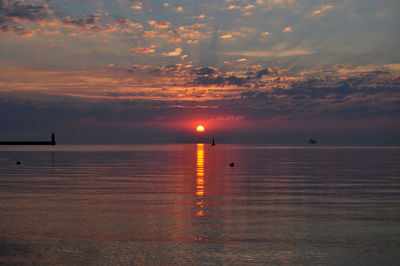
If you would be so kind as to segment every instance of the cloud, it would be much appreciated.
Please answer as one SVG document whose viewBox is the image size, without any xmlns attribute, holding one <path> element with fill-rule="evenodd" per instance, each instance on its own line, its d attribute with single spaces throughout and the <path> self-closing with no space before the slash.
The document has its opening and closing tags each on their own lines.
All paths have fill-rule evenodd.
<svg viewBox="0 0 400 266">
<path fill-rule="evenodd" d="M 144 4 L 142 2 L 138 2 L 140 3 L 137 3 L 131 6 L 131 9 L 136 10 L 141 10 Z"/>
<path fill-rule="evenodd" d="M 236 5 L 231 5 L 225 9 L 229 10 L 240 9 L 240 6 Z"/>
<path fill-rule="evenodd" d="M 173 39 L 169 39 L 168 42 L 171 43 L 177 43 L 182 42 L 182 39 L 180 38 L 171 38 Z"/>
<path fill-rule="evenodd" d="M 276 75 L 281 73 L 283 72 L 279 69 L 267 68 L 260 70 L 255 73 L 255 77 L 256 79 L 260 79 L 264 76 L 271 75 Z"/>
<path fill-rule="evenodd" d="M 41 30 L 40 33 L 44 35 L 55 36 L 60 34 L 60 30 Z"/>
<path fill-rule="evenodd" d="M 93 27 L 94 27 L 99 20 L 100 20 L 100 16 L 96 14 L 91 14 L 86 16 L 80 17 L 75 17 L 65 16 L 61 18 L 62 21 L 65 25 L 70 26 L 74 26 L 82 28 Z"/>
<path fill-rule="evenodd" d="M 293 27 L 289 26 L 285 28 L 284 27 L 283 32 L 287 33 L 292 32 L 292 28 Z"/>
<path fill-rule="evenodd" d="M 335 6 L 331 5 L 325 5 L 321 7 L 321 8 L 314 11 L 313 12 L 312 14 L 317 15 L 319 15 L 335 8 Z"/>
<path fill-rule="evenodd" d="M 390 71 L 399 72 L 400 72 L 400 63 L 393 63 L 391 64 L 387 64 L 383 66 Z"/>
<path fill-rule="evenodd" d="M 262 6 L 277 6 L 281 8 L 284 8 L 293 6 L 296 4 L 296 0 L 256 0 L 256 4 Z"/>
<path fill-rule="evenodd" d="M 195 85 L 217 85 L 222 86 L 227 85 L 244 86 L 249 80 L 249 78 L 238 77 L 234 75 L 227 76 L 215 75 L 204 75 L 195 79 L 194 82 Z"/>
<path fill-rule="evenodd" d="M 157 32 L 155 31 L 144 31 L 140 34 L 145 37 L 149 37 L 149 38 L 157 36 Z"/>
<path fill-rule="evenodd" d="M 79 30 L 80 31 L 86 31 L 95 33 L 100 32 L 112 32 L 117 30 L 117 28 L 113 26 L 107 25 L 104 26 L 99 23 L 100 19 L 100 15 L 96 14 L 90 14 L 85 16 L 75 17 L 68 16 L 66 15 L 61 17 L 61 21 L 64 26 L 68 28 L 75 28 Z M 117 24 L 121 25 L 120 20 L 117 20 Z"/>
<path fill-rule="evenodd" d="M 245 62 L 248 60 L 245 58 L 241 58 L 236 60 L 238 62 Z"/>
<path fill-rule="evenodd" d="M 38 21 L 47 19 L 49 13 L 47 7 L 47 5 L 43 4 L 42 5 L 38 4 L 29 4 L 22 2 L 24 1 L 18 2 L 14 2 L 7 0 L 2 0 L 0 3 L 0 24 L 4 24 L 4 23 L 23 20 L 30 21 Z"/>
<path fill-rule="evenodd" d="M 155 49 L 151 48 L 147 48 L 137 47 L 139 48 L 135 48 L 129 49 L 129 52 L 136 53 L 145 54 L 154 53 L 155 51 Z"/>
<path fill-rule="evenodd" d="M 31 37 L 37 34 L 36 33 L 35 31 L 23 31 L 25 32 L 20 32 L 18 35 L 21 37 L 25 38 L 26 37 Z"/>
<path fill-rule="evenodd" d="M 9 91 L 15 94 L 14 99 L 10 96 L 0 97 L 0 109 L 3 102 L 17 101 L 30 103 L 29 92 L 37 92 L 46 103 L 38 104 L 43 111 L 48 105 L 75 108 L 73 104 L 64 104 L 72 99 L 81 103 L 76 107 L 82 117 L 96 117 L 100 121 L 128 121 L 132 112 L 144 116 L 133 120 L 152 121 L 159 117 L 163 117 L 167 120 L 177 116 L 181 109 L 183 115 L 194 116 L 201 108 L 205 113 L 215 110 L 215 114 L 222 117 L 243 116 L 243 120 L 262 119 L 279 116 L 291 119 L 365 118 L 380 116 L 398 118 L 399 113 L 398 72 L 394 72 L 399 66 L 360 67 L 359 69 L 371 69 L 371 71 L 345 74 L 339 72 L 341 67 L 335 66 L 325 72 L 311 71 L 306 75 L 286 76 L 288 73 L 276 67 L 251 66 L 248 73 L 223 72 L 215 67 L 185 67 L 178 65 L 148 66 L 133 66 L 109 65 L 104 71 L 94 70 L 81 70 L 72 72 L 31 70 L 6 67 L 0 68 L 0 87 L 2 91 Z M 30 77 L 28 83 L 22 84 L 19 78 L 22 74 Z M 106 108 L 103 113 L 97 108 Z M 22 99 L 20 91 L 25 90 Z M 92 104 L 98 106 L 91 110 Z M 54 100 L 58 97 L 60 103 Z M 90 109 L 90 113 L 85 111 Z"/>
<path fill-rule="evenodd" d="M 172 56 L 177 56 L 181 55 L 181 54 L 183 50 L 182 48 L 176 48 L 175 50 L 170 52 L 164 53 L 163 52 L 163 56 L 174 57 Z"/>
<path fill-rule="evenodd" d="M 250 81 L 250 77 L 238 77 L 234 75 L 226 75 L 217 72 L 217 69 L 210 67 L 201 67 L 203 68 L 198 68 L 193 71 L 194 75 L 198 75 L 198 77 L 194 79 L 193 83 L 196 85 L 208 85 L 206 86 L 215 85 L 221 86 L 228 85 L 244 86 L 246 83 Z"/>
<path fill-rule="evenodd" d="M 151 26 L 155 25 L 157 22 L 158 21 L 152 20 L 148 20 L 147 23 Z"/>
<path fill-rule="evenodd" d="M 216 69 L 212 67 L 203 67 L 195 69 L 194 73 L 198 75 L 211 75 L 216 73 Z"/>
<path fill-rule="evenodd" d="M 246 6 L 245 5 L 244 10 L 247 10 L 255 8 L 255 6 L 251 4 L 250 4 Z"/>
<path fill-rule="evenodd" d="M 116 22 L 117 25 L 126 25 L 130 27 L 137 28 L 142 28 L 143 26 L 139 23 L 135 23 L 131 21 L 128 19 L 118 19 Z"/>
<path fill-rule="evenodd" d="M 165 29 L 170 27 L 170 22 L 158 22 L 154 20 L 148 20 L 147 23 L 151 26 L 155 27 L 157 29 Z"/>
<path fill-rule="evenodd" d="M 27 29 L 22 23 L 27 22 L 34 22 L 38 24 L 49 19 L 49 13 L 48 6 L 44 4 L 30 4 L 22 2 L 15 2 L 7 0 L 2 0 L 0 3 L 0 32 L 5 33 L 15 33 L 22 37 L 30 37 L 35 35 L 36 31 L 31 29 Z"/>
<path fill-rule="evenodd" d="M 307 48 L 303 48 L 299 47 L 295 48 L 279 48 L 275 47 L 270 50 L 247 51 L 244 51 L 228 52 L 224 54 L 229 55 L 238 56 L 259 57 L 288 57 L 293 56 L 308 55 L 313 54 L 313 51 Z"/>
<path fill-rule="evenodd" d="M 183 11 L 183 7 L 182 6 L 178 6 L 180 7 L 176 8 L 176 10 L 174 10 L 178 13 L 181 13 Z"/>
<path fill-rule="evenodd" d="M 223 34 L 225 35 L 221 35 L 220 38 L 223 39 L 231 39 L 232 38 L 232 34 Z"/>
<path fill-rule="evenodd" d="M 154 26 L 155 28 L 160 29 L 165 29 L 170 27 L 170 22 L 157 22 Z"/>
</svg>

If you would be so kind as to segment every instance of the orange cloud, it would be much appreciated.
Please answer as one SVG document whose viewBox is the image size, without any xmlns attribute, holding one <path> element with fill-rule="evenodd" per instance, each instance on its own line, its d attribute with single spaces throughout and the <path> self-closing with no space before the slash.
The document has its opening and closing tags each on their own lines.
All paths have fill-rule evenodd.
<svg viewBox="0 0 400 266">
<path fill-rule="evenodd" d="M 293 27 L 289 26 L 285 28 L 284 27 L 283 32 L 287 33 L 292 32 L 292 28 Z"/>
<path fill-rule="evenodd" d="M 187 40 L 186 44 L 187 43 L 188 44 L 192 44 L 193 45 L 198 44 L 198 40 Z"/>
<path fill-rule="evenodd" d="M 28 37 L 32 37 L 37 34 L 36 33 L 35 31 L 22 31 L 24 32 L 20 32 L 18 35 L 18 36 L 23 38 Z"/>
<path fill-rule="evenodd" d="M 157 35 L 157 32 L 155 31 L 143 31 L 142 34 L 142 36 L 147 37 L 153 37 Z"/>
<path fill-rule="evenodd" d="M 255 8 L 255 6 L 251 4 L 247 5 L 245 8 L 244 6 L 244 10 L 247 10 Z"/>
<path fill-rule="evenodd" d="M 236 5 L 235 5 L 231 5 L 226 9 L 231 10 L 238 9 L 241 7 Z"/>
<path fill-rule="evenodd" d="M 137 47 L 139 48 L 135 48 L 129 49 L 129 52 L 136 53 L 145 54 L 154 53 L 155 51 L 155 49 L 151 48 L 147 48 Z"/>
<path fill-rule="evenodd" d="M 319 9 L 315 10 L 312 14 L 317 15 L 319 15 L 332 9 L 335 8 L 333 5 L 327 5 L 323 6 Z"/>
<path fill-rule="evenodd" d="M 158 22 L 153 26 L 158 29 L 162 29 L 169 28 L 170 26 L 170 22 Z"/>
<path fill-rule="evenodd" d="M 226 34 L 219 37 L 222 39 L 231 39 L 232 37 L 232 35 L 230 34 Z"/>
<path fill-rule="evenodd" d="M 175 38 L 171 39 L 167 42 L 172 43 L 178 43 L 182 41 L 182 39 L 180 38 Z"/>
<path fill-rule="evenodd" d="M 136 10 L 141 10 L 143 5 L 143 3 L 139 3 L 134 5 L 133 6 L 132 4 L 131 9 Z"/>
</svg>

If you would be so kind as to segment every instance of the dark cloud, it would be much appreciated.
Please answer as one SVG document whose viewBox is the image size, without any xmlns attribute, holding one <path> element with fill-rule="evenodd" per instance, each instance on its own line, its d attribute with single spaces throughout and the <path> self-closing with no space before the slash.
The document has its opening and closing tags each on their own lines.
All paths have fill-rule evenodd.
<svg viewBox="0 0 400 266">
<path fill-rule="evenodd" d="M 73 17 L 57 12 L 55 16 L 51 17 L 47 5 L 43 4 L 28 4 L 22 1 L 4 1 L 0 1 L 0 32 L 7 33 L 15 32 L 21 35 L 28 31 L 22 23 L 27 21 L 34 22 L 57 20 L 66 25 L 66 26 L 75 27 L 82 30 L 97 32 L 114 30 L 113 26 L 103 26 L 99 24 L 100 16 L 97 14 L 90 14 L 85 16 Z"/>
<path fill-rule="evenodd" d="M 248 83 L 249 79 L 247 76 L 247 78 L 237 77 L 233 75 L 225 77 L 226 76 L 214 75 L 205 75 L 203 76 L 197 77 L 194 81 L 195 86 L 196 85 L 221 85 L 219 86 L 225 85 L 229 85 L 244 86 Z"/>
<path fill-rule="evenodd" d="M 12 22 L 16 19 L 26 20 L 31 21 L 38 21 L 46 19 L 48 15 L 46 5 L 34 4 L 27 4 L 21 1 L 10 1 L 4 0 L 0 2 L 0 23 L 5 23 Z"/>
<path fill-rule="evenodd" d="M 28 21 L 35 22 L 42 21 L 48 18 L 48 13 L 47 6 L 43 4 L 28 4 L 21 1 L 14 1 L 2 0 L 0 3 L 0 31 L 4 33 L 16 33 L 22 36 L 29 32 L 25 27 L 19 24 L 19 21 Z"/>
<path fill-rule="evenodd" d="M 194 82 L 195 85 L 223 85 L 225 82 L 225 78 L 221 76 L 212 76 L 204 75 L 206 76 L 201 76 L 195 79 Z"/>
<path fill-rule="evenodd" d="M 266 68 L 256 72 L 255 77 L 257 79 L 261 79 L 263 76 L 268 75 L 274 75 L 278 73 L 277 71 L 270 68 Z"/>
<path fill-rule="evenodd" d="M 96 14 L 92 14 L 82 17 L 77 17 L 63 16 L 61 19 L 64 24 L 72 26 L 81 27 L 81 28 L 88 27 L 94 27 L 100 19 L 100 16 Z"/>
<path fill-rule="evenodd" d="M 193 73 L 199 76 L 194 79 L 194 84 L 197 85 L 232 85 L 243 86 L 248 82 L 250 81 L 250 77 L 238 77 L 234 75 L 225 75 L 221 73 L 217 72 L 217 69 L 210 67 L 204 67 L 200 68 L 194 69 Z"/>
<path fill-rule="evenodd" d="M 200 75 L 211 75 L 216 73 L 216 70 L 214 68 L 208 67 L 204 67 L 196 69 L 194 71 L 195 74 Z"/>
</svg>

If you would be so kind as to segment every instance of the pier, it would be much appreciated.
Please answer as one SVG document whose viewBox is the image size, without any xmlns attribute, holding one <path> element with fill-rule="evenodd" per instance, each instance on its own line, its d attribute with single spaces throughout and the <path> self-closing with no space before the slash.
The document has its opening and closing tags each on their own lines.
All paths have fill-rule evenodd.
<svg viewBox="0 0 400 266">
<path fill-rule="evenodd" d="M 0 141 L 0 145 L 54 145 L 52 146 L 56 145 L 55 136 L 55 135 L 56 134 L 52 133 L 50 141 Z"/>
</svg>

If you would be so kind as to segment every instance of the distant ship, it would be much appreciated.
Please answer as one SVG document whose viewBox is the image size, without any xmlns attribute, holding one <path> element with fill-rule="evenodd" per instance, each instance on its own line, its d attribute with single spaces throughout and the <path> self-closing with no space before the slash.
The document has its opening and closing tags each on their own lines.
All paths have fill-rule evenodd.
<svg viewBox="0 0 400 266">
<path fill-rule="evenodd" d="M 54 145 L 52 146 L 56 145 L 55 136 L 55 135 L 53 132 L 51 136 L 51 141 L 0 141 L 0 145 Z"/>
<path fill-rule="evenodd" d="M 213 136 L 212 142 L 212 146 L 215 146 L 215 141 Z"/>
</svg>

